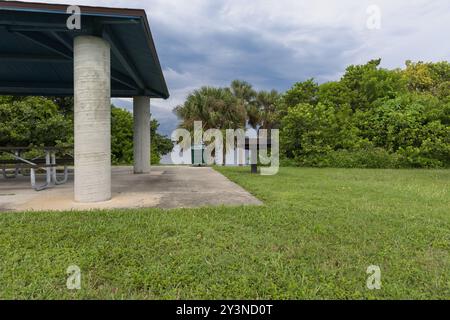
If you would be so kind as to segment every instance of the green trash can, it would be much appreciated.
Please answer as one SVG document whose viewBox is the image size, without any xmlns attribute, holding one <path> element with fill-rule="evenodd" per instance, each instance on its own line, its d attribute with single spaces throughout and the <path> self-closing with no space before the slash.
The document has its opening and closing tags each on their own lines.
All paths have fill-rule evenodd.
<svg viewBox="0 0 450 320">
<path fill-rule="evenodd" d="M 206 165 L 206 162 L 204 158 L 204 153 L 205 149 L 204 145 L 194 145 L 191 149 L 191 153 L 192 165 L 197 166 L 202 166 Z"/>
</svg>

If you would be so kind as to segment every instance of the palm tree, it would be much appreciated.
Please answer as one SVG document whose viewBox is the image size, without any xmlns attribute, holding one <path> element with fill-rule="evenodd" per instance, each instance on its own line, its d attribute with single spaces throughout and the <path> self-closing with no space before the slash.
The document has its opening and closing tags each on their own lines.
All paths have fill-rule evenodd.
<svg viewBox="0 0 450 320">
<path fill-rule="evenodd" d="M 244 104 L 232 94 L 230 90 L 222 88 L 203 87 L 192 92 L 187 98 L 184 104 L 175 108 L 175 114 L 182 120 L 180 127 L 192 132 L 194 131 L 194 121 L 202 121 L 203 131 L 210 129 L 217 129 L 221 130 L 224 136 L 225 130 L 232 129 L 245 128 L 246 122 L 246 112 Z M 225 159 L 226 148 L 223 148 L 223 159 Z"/>
<path fill-rule="evenodd" d="M 259 114 L 259 125 L 260 125 L 259 129 L 275 129 L 278 125 L 279 118 L 277 114 L 277 102 L 280 96 L 276 90 L 269 91 L 271 92 L 265 91 L 259 91 L 256 97 L 256 102 Z"/>
<path fill-rule="evenodd" d="M 184 104 L 175 108 L 175 114 L 182 120 L 181 127 L 193 132 L 195 121 L 202 121 L 203 125 L 203 130 L 214 129 L 235 129 L 245 127 L 246 115 L 246 111 L 244 105 L 233 96 L 229 90 L 221 88 L 203 87 L 192 92 L 187 98 Z"/>
<path fill-rule="evenodd" d="M 240 103 L 244 105 L 247 115 L 247 123 L 252 127 L 256 129 L 258 127 L 260 120 L 260 114 L 258 108 L 256 99 L 257 97 L 257 92 L 253 88 L 251 84 L 245 81 L 238 80 L 234 80 L 231 84 L 230 89 L 231 93 L 237 98 Z"/>
<path fill-rule="evenodd" d="M 231 92 L 245 107 L 247 115 L 247 122 L 253 129 L 271 129 L 277 126 L 276 104 L 280 95 L 276 90 L 268 91 L 262 91 L 258 92 L 253 89 L 252 85 L 247 82 L 239 80 L 235 80 L 231 83 L 230 90 Z"/>
<path fill-rule="evenodd" d="M 250 104 L 255 100 L 256 96 L 256 92 L 253 88 L 251 84 L 245 81 L 239 80 L 233 80 L 231 84 L 230 89 L 234 96 L 239 99 L 243 100 L 245 103 Z"/>
</svg>

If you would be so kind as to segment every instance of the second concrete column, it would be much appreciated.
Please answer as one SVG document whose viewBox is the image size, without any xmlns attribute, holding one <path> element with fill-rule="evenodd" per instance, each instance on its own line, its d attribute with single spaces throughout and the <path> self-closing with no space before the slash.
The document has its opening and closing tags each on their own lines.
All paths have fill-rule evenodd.
<svg viewBox="0 0 450 320">
<path fill-rule="evenodd" d="M 133 105 L 134 127 L 134 174 L 145 174 L 150 173 L 151 167 L 150 163 L 151 155 L 151 148 L 150 125 L 151 118 L 150 107 L 150 97 L 134 97 Z"/>
</svg>

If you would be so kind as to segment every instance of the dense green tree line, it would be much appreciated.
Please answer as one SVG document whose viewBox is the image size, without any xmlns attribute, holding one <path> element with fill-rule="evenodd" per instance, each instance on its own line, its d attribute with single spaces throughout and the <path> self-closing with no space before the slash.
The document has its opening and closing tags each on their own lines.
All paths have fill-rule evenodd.
<svg viewBox="0 0 450 320">
<path fill-rule="evenodd" d="M 120 164 L 130 164 L 133 160 L 133 117 L 131 113 L 123 109 L 112 107 L 112 138 L 112 157 L 113 163 Z M 153 119 L 151 122 L 151 163 L 158 164 L 162 156 L 171 152 L 173 148 L 173 144 L 171 140 L 164 136 L 160 135 L 157 131 L 159 124 L 157 120 Z"/>
<path fill-rule="evenodd" d="M 0 146 L 73 146 L 73 98 L 22 97 L 0 96 Z M 133 160 L 133 117 L 130 112 L 112 106 L 112 138 L 112 160 L 114 164 L 130 164 Z M 172 142 L 167 138 L 157 133 L 159 125 L 156 120 L 152 120 L 151 125 L 152 149 L 152 163 L 159 163 L 161 156 L 171 151 L 173 147 Z"/>
<path fill-rule="evenodd" d="M 174 110 L 182 121 L 181 126 L 192 131 L 193 121 L 202 120 L 205 129 L 214 128 L 223 129 L 252 127 L 258 129 L 280 129 L 282 152 L 285 164 L 326 167 L 422 167 L 429 168 L 450 166 L 450 66 L 449 62 L 429 63 L 407 61 L 405 69 L 388 70 L 380 67 L 381 60 L 373 60 L 364 65 L 350 65 L 340 80 L 319 84 L 312 79 L 294 84 L 292 88 L 281 95 L 274 91 L 256 92 L 249 83 L 237 80 L 232 82 L 229 88 L 219 88 L 203 87 L 190 94 L 184 104 Z"/>
<path fill-rule="evenodd" d="M 248 82 L 235 80 L 226 88 L 203 87 L 192 92 L 183 104 L 174 109 L 181 121 L 180 126 L 192 131 L 194 121 L 202 121 L 205 130 L 211 128 L 223 129 L 252 127 L 256 129 L 280 129 L 282 154 L 285 164 L 326 167 L 422 167 L 426 168 L 450 167 L 450 66 L 449 62 L 428 63 L 407 61 L 404 69 L 389 70 L 380 67 L 380 60 L 373 60 L 366 64 L 349 66 L 340 80 L 319 84 L 312 79 L 294 84 L 292 88 L 282 94 L 275 91 L 257 91 Z M 73 145 L 73 99 L 68 98 L 18 97 L 0 97 L 0 146 L 57 145 Z M 124 110 L 112 108 L 112 150 L 114 163 L 130 163 L 132 159 L 132 115 Z M 158 123 L 152 120 L 152 162 L 158 161 L 159 157 L 173 149 L 170 140 L 157 134 Z"/>
<path fill-rule="evenodd" d="M 284 153 L 287 158 L 300 165 L 346 167 L 450 167 L 450 64 L 446 62 L 434 63 L 413 63 L 408 61 L 404 70 L 388 70 L 379 67 L 381 60 L 374 60 L 364 65 L 348 67 L 341 80 L 320 85 L 311 80 L 296 85 L 282 96 L 279 102 L 281 141 Z"/>
</svg>

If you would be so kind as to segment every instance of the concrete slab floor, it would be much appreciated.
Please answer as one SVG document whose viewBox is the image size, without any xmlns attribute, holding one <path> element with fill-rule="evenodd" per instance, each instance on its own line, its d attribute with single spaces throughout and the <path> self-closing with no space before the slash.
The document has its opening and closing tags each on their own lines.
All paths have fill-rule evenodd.
<svg viewBox="0 0 450 320">
<path fill-rule="evenodd" d="M 5 179 L 0 176 L 0 211 L 42 211 L 53 210 L 58 211 L 106 209 L 143 208 L 191 208 L 209 206 L 219 206 L 262 205 L 262 202 L 257 199 L 245 190 L 211 168 L 178 167 L 172 166 L 152 167 L 151 174 L 133 175 L 133 167 L 112 167 L 112 191 L 113 199 L 106 202 L 91 204 L 84 204 L 73 202 L 73 175 L 67 184 L 58 186 L 39 192 L 34 191 L 31 187 L 29 177 L 20 176 L 15 179 Z M 44 177 L 39 175 L 37 181 L 43 181 Z"/>
</svg>

